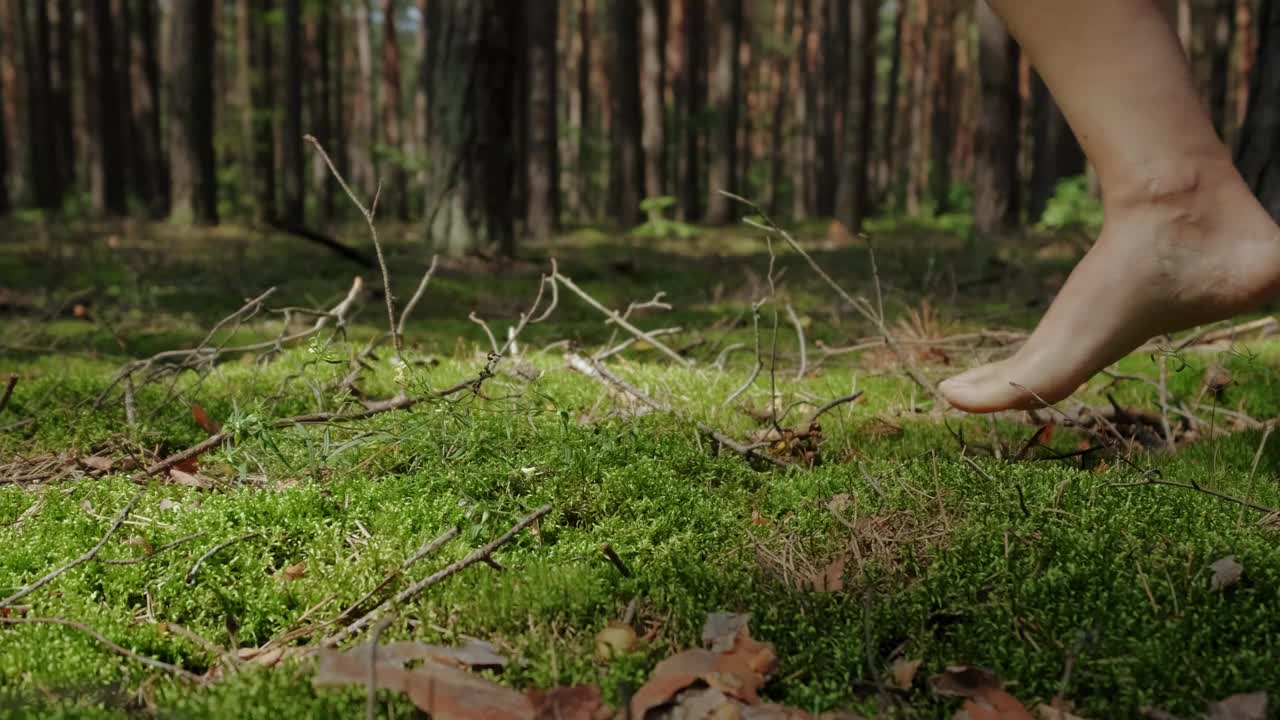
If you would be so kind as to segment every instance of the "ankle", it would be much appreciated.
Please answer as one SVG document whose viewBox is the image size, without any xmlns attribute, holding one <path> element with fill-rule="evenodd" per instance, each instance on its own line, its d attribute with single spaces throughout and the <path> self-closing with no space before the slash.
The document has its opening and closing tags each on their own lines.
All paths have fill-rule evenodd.
<svg viewBox="0 0 1280 720">
<path fill-rule="evenodd" d="M 1233 182 L 1240 183 L 1238 173 L 1222 148 L 1216 148 L 1211 152 L 1201 154 L 1191 153 L 1177 157 L 1167 157 L 1140 163 L 1132 163 L 1122 171 L 1101 178 L 1103 202 L 1108 214 L 1155 210 L 1172 210 L 1181 215 L 1209 209 L 1205 198 L 1217 196 Z"/>
</svg>

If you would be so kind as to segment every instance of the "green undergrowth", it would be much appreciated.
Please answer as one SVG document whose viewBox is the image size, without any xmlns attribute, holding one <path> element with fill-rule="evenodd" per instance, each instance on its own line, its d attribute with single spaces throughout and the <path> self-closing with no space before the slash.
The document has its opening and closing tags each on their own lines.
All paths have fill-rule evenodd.
<svg viewBox="0 0 1280 720">
<path fill-rule="evenodd" d="M 670 342 L 697 362 L 678 369 L 642 343 L 609 360 L 609 368 L 670 409 L 654 413 L 566 367 L 564 352 L 621 341 L 593 310 L 562 291 L 554 318 L 522 335 L 519 358 L 503 360 L 481 390 L 432 399 L 432 392 L 473 377 L 486 365 L 484 334 L 466 315 L 474 309 L 502 338 L 535 293 L 542 261 L 509 268 L 445 266 L 409 326 L 403 365 L 387 347 L 372 356 L 358 386 L 373 399 L 408 393 L 418 405 L 355 422 L 273 427 L 279 417 L 360 409 L 338 386 L 351 354 L 383 327 L 381 297 L 369 296 L 344 337 L 328 333 L 279 354 L 237 354 L 209 371 L 138 384 L 132 425 L 111 378 L 126 360 L 193 344 L 244 298 L 279 284 L 275 307 L 331 307 L 350 284 L 351 269 L 323 258 L 301 274 L 288 241 L 222 237 L 222 259 L 161 227 L 110 241 L 109 228 L 44 237 L 28 226 L 0 254 L 4 282 L 37 308 L 5 315 L 0 372 L 20 379 L 0 418 L 0 460 L 9 476 L 61 467 L 90 456 L 150 460 L 190 447 L 208 435 L 193 418 L 192 403 L 232 433 L 233 442 L 199 459 L 212 487 L 189 488 L 162 477 L 133 481 L 128 471 L 0 485 L 0 599 L 86 552 L 139 490 L 138 506 L 98 555 L 23 599 L 22 616 L 80 622 L 133 652 L 202 674 L 218 663 L 218 654 L 174 625 L 224 650 L 258 647 L 302 624 L 333 619 L 431 538 L 456 525 L 461 536 L 408 573 L 418 579 L 477 548 L 544 503 L 551 513 L 496 554 L 502 571 L 478 564 L 402 607 L 383 639 L 492 640 L 512 661 L 500 681 L 522 688 L 594 683 L 617 705 L 661 659 L 698 643 L 702 622 L 711 611 L 750 612 L 753 636 L 776 644 L 782 667 L 764 694 L 813 713 L 841 708 L 894 717 L 940 718 L 955 708 L 930 694 L 922 678 L 951 664 L 977 664 L 997 671 L 1027 706 L 1061 693 L 1087 718 L 1131 717 L 1148 705 L 1187 717 L 1231 693 L 1280 688 L 1280 531 L 1260 513 L 1187 486 L 1280 508 L 1280 442 L 1231 423 L 1230 412 L 1265 420 L 1280 414 L 1280 344 L 1267 342 L 1167 356 L 1167 406 L 1192 408 L 1211 428 L 1177 452 L 1133 449 L 1058 460 L 1092 440 L 1061 426 L 1038 448 L 1016 457 L 1036 428 L 1015 417 L 977 418 L 942 413 L 882 350 L 824 357 L 814 344 L 848 344 L 872 331 L 787 255 L 777 301 L 760 314 L 762 345 L 778 364 L 730 404 L 753 364 L 751 305 L 769 264 L 757 238 L 727 235 L 619 246 L 581 230 L 536 253 L 568 257 L 560 268 L 614 308 L 665 291 L 674 311 L 636 317 L 643 327 L 685 326 Z M 0 624 L 0 717 L 347 718 L 364 712 L 364 692 L 312 689 L 310 660 L 228 673 L 197 687 L 113 653 L 71 627 Z M 986 327 L 1026 329 L 1052 293 L 1042 280 L 1070 262 L 954 237 L 930 238 L 919 227 L 877 253 L 889 320 L 904 334 L 935 338 Z M 699 433 L 699 423 L 741 440 L 756 437 L 772 424 L 804 430 L 817 406 L 858 391 L 864 395 L 821 416 L 816 466 L 766 470 Z M 817 227 L 799 230 L 821 261 L 856 291 L 869 292 L 864 247 L 831 245 Z M 1078 398 L 1159 413 L 1158 392 L 1152 383 L 1099 377 Z M 653 641 L 607 663 L 594 659 L 594 635 L 635 603 L 635 622 Z M 398 297 L 406 297 L 425 263 L 407 237 L 389 234 Z M 898 657 L 925 661 L 914 688 L 880 705 L 889 665 Z M 781 310 L 775 352 L 772 310 L 792 303 L 807 335 L 810 373 L 796 381 L 796 332 Z M 281 316 L 268 312 L 216 341 L 252 342 L 281 333 Z M 947 352 L 921 360 L 924 374 L 940 379 L 974 358 Z M 1239 583 L 1216 590 L 1209 565 L 1231 555 L 1244 567 Z M 1142 354 L 1118 363 L 1117 373 L 1156 378 L 1159 355 Z M 1218 394 L 1205 390 L 1204 374 L 1221 365 L 1233 378 Z M 54 312 L 87 287 L 88 317 Z M 408 701 L 383 695 L 383 713 L 413 717 Z M 608 542 L 629 570 L 625 577 L 600 551 Z M 714 361 L 732 342 L 748 345 L 715 370 Z"/>
</svg>

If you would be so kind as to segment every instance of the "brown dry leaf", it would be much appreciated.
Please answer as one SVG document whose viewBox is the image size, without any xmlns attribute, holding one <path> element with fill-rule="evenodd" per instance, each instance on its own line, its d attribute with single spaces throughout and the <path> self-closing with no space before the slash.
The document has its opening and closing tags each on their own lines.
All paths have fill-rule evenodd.
<svg viewBox="0 0 1280 720">
<path fill-rule="evenodd" d="M 203 430 L 210 435 L 218 434 L 222 429 L 220 424 L 210 418 L 204 408 L 197 403 L 193 402 L 190 407 L 191 413 L 197 425 Z"/>
<path fill-rule="evenodd" d="M 1221 701 L 1210 703 L 1207 715 L 1208 720 L 1264 720 L 1267 716 L 1268 696 L 1266 692 L 1233 694 Z"/>
<path fill-rule="evenodd" d="M 955 717 L 967 720 L 1036 720 L 1031 714 L 1018 700 L 1002 689 L 990 688 L 981 688 L 973 698 L 966 700 Z"/>
<path fill-rule="evenodd" d="M 758 690 L 764 684 L 766 676 L 776 668 L 777 660 L 772 645 L 751 639 L 747 627 L 744 623 L 737 632 L 733 646 L 726 652 L 719 653 L 700 649 L 684 651 L 659 662 L 647 683 L 632 696 L 630 705 L 631 717 L 644 718 L 649 710 L 669 703 L 683 690 L 701 681 L 729 696 L 750 705 L 759 704 Z"/>
<path fill-rule="evenodd" d="M 753 510 L 751 520 L 753 525 L 762 526 L 767 526 L 772 524 L 772 521 L 768 518 L 762 516 L 758 510 Z"/>
<path fill-rule="evenodd" d="M 846 493 L 840 493 L 832 497 L 826 504 L 827 509 L 834 514 L 841 514 L 851 505 L 851 496 Z"/>
<path fill-rule="evenodd" d="M 450 665 L 429 660 L 413 670 L 407 670 L 390 663 L 378 662 L 376 676 L 377 687 L 407 694 L 415 705 L 436 720 L 536 720 L 535 702 L 521 693 Z M 366 657 L 343 653 L 330 649 L 322 649 L 313 683 L 317 687 L 335 687 L 366 684 L 369 679 L 369 664 Z"/>
<path fill-rule="evenodd" d="M 831 560 L 821 572 L 807 579 L 801 581 L 801 586 L 805 589 L 815 592 L 841 592 L 844 588 L 843 580 L 848 559 L 842 555 Z"/>
<path fill-rule="evenodd" d="M 900 658 L 893 662 L 891 669 L 895 687 L 901 690 L 909 690 L 913 685 L 916 674 L 923 661 L 919 659 L 911 660 Z"/>
<path fill-rule="evenodd" d="M 141 548 L 145 556 L 149 556 L 153 554 L 154 550 L 153 546 L 146 538 L 139 535 L 133 535 L 124 542 L 125 545 Z"/>
<path fill-rule="evenodd" d="M 929 677 L 929 685 L 934 693 L 941 696 L 973 698 L 983 690 L 1002 689 L 1003 684 L 996 674 L 986 669 L 968 666 L 948 666 L 944 672 Z"/>
<path fill-rule="evenodd" d="M 1212 591 L 1222 591 L 1231 588 L 1239 582 L 1243 573 L 1243 566 L 1232 556 L 1227 556 L 1216 561 L 1209 566 L 1213 573 L 1210 583 Z"/>
<path fill-rule="evenodd" d="M 281 572 L 282 577 L 288 581 L 295 581 L 306 577 L 306 566 L 305 562 L 301 562 L 285 567 Z"/>
<path fill-rule="evenodd" d="M 80 464 L 89 469 L 105 473 L 111 472 L 115 463 L 112 458 L 105 456 L 98 456 L 94 456 L 84 457 L 79 459 Z"/>
<path fill-rule="evenodd" d="M 578 685 L 573 687 L 557 688 L 548 691 L 530 690 L 527 695 L 534 707 L 535 719 L 540 720 L 608 720 L 613 714 L 611 709 L 604 703 L 599 688 L 588 685 Z"/>
<path fill-rule="evenodd" d="M 188 472 L 175 467 L 170 469 L 169 474 L 170 480 L 176 484 L 197 489 L 208 489 L 214 485 L 213 479 L 198 473 Z"/>
<path fill-rule="evenodd" d="M 482 640 L 468 639 L 460 647 L 448 647 L 413 641 L 400 641 L 379 645 L 377 651 L 377 660 L 380 665 L 384 663 L 399 665 L 421 660 L 433 661 L 462 668 L 497 668 L 505 666 L 507 661 L 493 644 Z M 366 643 L 349 649 L 346 654 L 358 658 L 367 665 L 371 645 Z"/>
<path fill-rule="evenodd" d="M 1084 720 L 1083 718 L 1064 710 L 1045 704 L 1039 704 L 1035 709 L 1035 716 L 1040 720 Z"/>
<path fill-rule="evenodd" d="M 240 660 L 250 662 L 263 667 L 272 667 L 279 663 L 286 655 L 288 651 L 285 647 L 275 647 L 271 648 L 241 648 L 237 650 L 236 655 Z"/>
<path fill-rule="evenodd" d="M 747 627 L 750 619 L 750 614 L 731 613 L 721 611 L 710 613 L 704 623 L 701 636 L 702 643 L 709 647 L 712 652 L 721 653 L 731 650 L 734 646 L 742 629 Z"/>
<path fill-rule="evenodd" d="M 634 629 L 628 624 L 616 621 L 612 621 L 595 636 L 595 656 L 598 661 L 605 662 L 631 652 L 637 643 L 637 635 Z"/>
</svg>

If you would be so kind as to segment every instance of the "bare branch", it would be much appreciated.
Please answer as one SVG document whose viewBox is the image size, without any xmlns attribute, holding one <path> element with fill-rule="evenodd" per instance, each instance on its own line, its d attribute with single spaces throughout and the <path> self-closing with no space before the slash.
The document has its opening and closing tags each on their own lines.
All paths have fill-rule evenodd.
<svg viewBox="0 0 1280 720">
<path fill-rule="evenodd" d="M 78 566 L 95 558 L 99 552 L 124 523 L 128 516 L 142 497 L 143 491 L 136 492 L 125 506 L 118 514 L 102 538 L 89 550 L 69 563 L 49 573 L 35 582 L 28 585 L 12 595 L 0 601 L 0 608 L 9 607 L 41 587 L 51 582 L 62 574 Z"/>
<path fill-rule="evenodd" d="M 16 374 L 10 374 L 7 381 L 5 388 L 2 395 L 0 395 L 0 413 L 6 408 L 11 398 L 15 388 L 19 381 L 20 376 Z"/>
<path fill-rule="evenodd" d="M 800 381 L 807 373 L 807 346 L 802 324 L 791 304 L 787 303 L 786 310 L 789 318 L 795 328 L 798 338 L 798 343 L 800 362 L 795 379 Z"/>
<path fill-rule="evenodd" d="M 416 290 L 402 311 L 396 329 L 396 334 L 403 338 L 406 320 L 412 313 L 416 306 L 423 296 L 437 268 L 438 259 L 438 255 L 433 255 L 429 266 L 422 278 Z"/>
<path fill-rule="evenodd" d="M 623 328 L 635 336 L 646 341 L 683 367 L 690 367 L 693 363 L 688 359 L 683 357 L 667 346 L 650 333 L 642 330 L 632 324 L 616 311 L 609 309 L 579 287 L 569 278 L 558 272 L 558 270 L 553 270 L 552 278 L 577 295 L 594 308 L 606 316 L 614 323 Z"/>
</svg>

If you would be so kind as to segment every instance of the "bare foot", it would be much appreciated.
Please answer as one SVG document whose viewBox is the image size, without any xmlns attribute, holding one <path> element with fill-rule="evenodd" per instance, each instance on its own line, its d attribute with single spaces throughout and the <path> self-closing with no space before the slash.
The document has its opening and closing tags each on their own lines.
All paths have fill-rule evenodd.
<svg viewBox="0 0 1280 720">
<path fill-rule="evenodd" d="M 1152 193 L 1158 196 L 1141 202 L 1113 203 L 1107 207 L 1107 222 L 1098 240 L 1072 273 L 1031 337 L 1011 358 L 972 369 L 942 383 L 940 391 L 956 408 L 977 413 L 1034 408 L 1066 398 L 1089 378 L 1155 336 L 1227 318 L 1252 309 L 1280 290 L 1280 230 L 1233 170 L 1210 182 L 1207 178 L 1192 177 L 1179 192 Z"/>
</svg>

